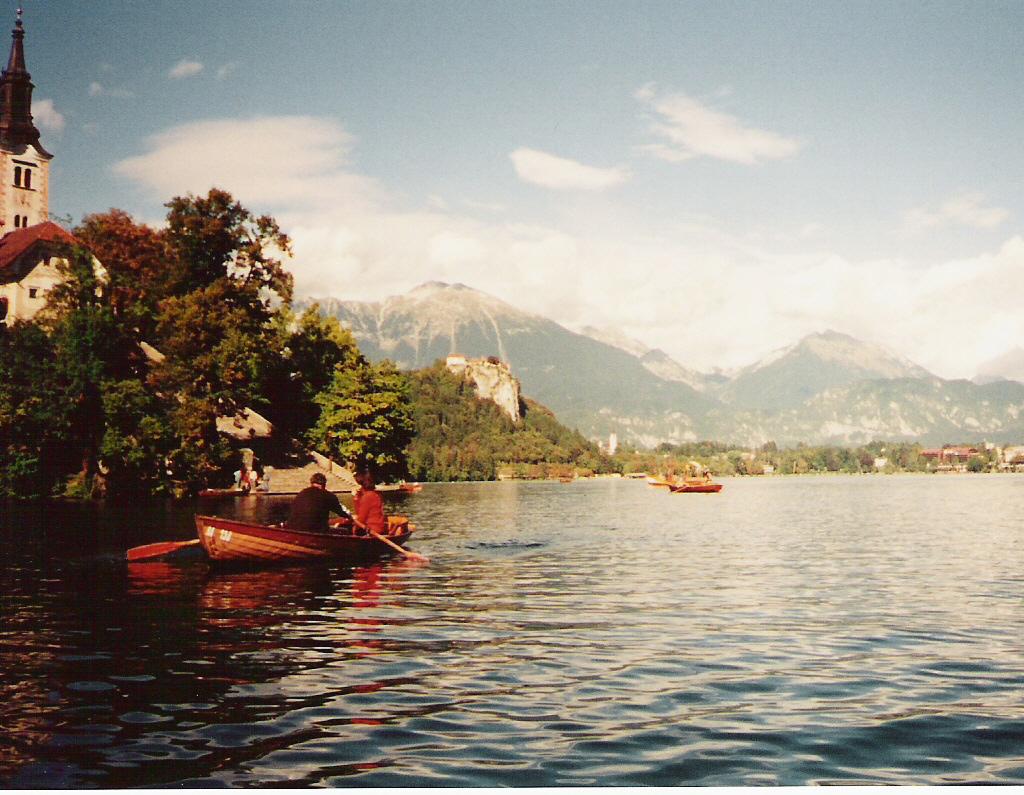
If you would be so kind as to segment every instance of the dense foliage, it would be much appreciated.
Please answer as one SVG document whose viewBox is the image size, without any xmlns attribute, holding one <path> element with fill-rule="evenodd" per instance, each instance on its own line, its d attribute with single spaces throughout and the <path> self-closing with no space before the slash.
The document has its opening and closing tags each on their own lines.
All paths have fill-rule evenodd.
<svg viewBox="0 0 1024 795">
<path fill-rule="evenodd" d="M 320 446 L 323 452 L 377 462 L 386 470 L 404 470 L 402 449 L 409 440 L 403 379 L 385 366 L 371 367 L 360 354 L 351 335 L 313 308 L 297 319 L 289 310 L 293 279 L 278 259 L 289 254 L 289 241 L 271 217 L 253 215 L 226 192 L 214 189 L 205 196 L 176 197 L 168 203 L 167 226 L 159 230 L 140 224 L 120 210 L 88 216 L 74 232 L 84 248 L 67 251 L 62 283 L 51 291 L 46 309 L 32 322 L 0 328 L 0 495 L 46 495 L 69 487 L 73 493 L 90 494 L 100 482 L 108 493 L 188 493 L 220 480 L 234 467 L 236 453 L 217 429 L 217 420 L 252 408 L 263 411 L 287 433 Z"/>
<path fill-rule="evenodd" d="M 550 474 L 539 465 L 554 465 L 556 471 L 588 473 L 613 471 L 614 465 L 597 447 L 577 432 L 566 428 L 545 408 L 528 400 L 524 400 L 522 421 L 517 424 L 493 402 L 477 398 L 473 384 L 449 372 L 441 362 L 410 374 L 410 394 L 415 435 L 407 450 L 410 473 L 417 480 L 494 480 L 504 465 L 513 475 Z"/>
</svg>

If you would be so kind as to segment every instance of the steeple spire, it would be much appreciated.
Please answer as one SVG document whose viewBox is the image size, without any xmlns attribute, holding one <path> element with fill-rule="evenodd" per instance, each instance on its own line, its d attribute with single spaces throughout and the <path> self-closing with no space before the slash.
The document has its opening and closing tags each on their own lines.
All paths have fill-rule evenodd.
<svg viewBox="0 0 1024 795">
<path fill-rule="evenodd" d="M 7 66 L 0 76 L 0 144 L 7 146 L 32 145 L 45 155 L 50 155 L 42 147 L 39 141 L 39 130 L 34 126 L 31 110 L 31 100 L 33 85 L 26 67 L 24 51 L 24 39 L 25 33 L 22 18 L 23 11 L 19 4 L 15 25 L 12 31 L 12 43 Z"/>
</svg>

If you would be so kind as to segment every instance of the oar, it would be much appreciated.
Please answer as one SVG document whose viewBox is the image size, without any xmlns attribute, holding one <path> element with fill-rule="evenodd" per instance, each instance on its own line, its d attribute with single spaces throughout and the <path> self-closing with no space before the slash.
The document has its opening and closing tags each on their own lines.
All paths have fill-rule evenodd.
<svg viewBox="0 0 1024 795">
<path fill-rule="evenodd" d="M 409 558 L 425 562 L 429 562 L 429 558 L 425 556 L 405 549 L 399 545 L 393 542 L 389 539 L 367 528 L 370 535 L 401 553 Z"/>
<path fill-rule="evenodd" d="M 159 542 L 136 547 L 129 549 L 126 554 L 126 557 L 129 562 L 136 562 L 159 557 L 199 544 L 200 540 L 198 538 L 187 541 L 179 542 Z"/>
</svg>

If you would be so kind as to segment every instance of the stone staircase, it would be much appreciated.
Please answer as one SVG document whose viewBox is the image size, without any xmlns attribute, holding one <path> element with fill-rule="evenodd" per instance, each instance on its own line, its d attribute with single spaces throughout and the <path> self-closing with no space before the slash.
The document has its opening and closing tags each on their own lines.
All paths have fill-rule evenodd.
<svg viewBox="0 0 1024 795">
<path fill-rule="evenodd" d="M 358 487 L 353 475 L 348 469 L 317 453 L 309 451 L 300 456 L 293 456 L 287 466 L 275 466 L 264 463 L 264 476 L 267 481 L 267 491 L 260 489 L 255 493 L 268 495 L 295 494 L 310 485 L 310 476 L 319 471 L 327 477 L 327 490 L 334 492 L 354 492 Z M 252 460 L 251 450 L 242 454 L 247 466 L 251 466 Z"/>
<path fill-rule="evenodd" d="M 323 472 L 327 478 L 327 489 L 333 492 L 354 492 L 358 487 L 351 473 L 345 469 L 338 468 L 333 471 L 324 470 L 315 460 L 303 466 L 291 468 L 282 468 L 265 467 L 265 474 L 269 470 L 269 491 L 256 493 L 279 494 L 295 494 L 310 485 L 310 476 L 316 472 Z"/>
</svg>

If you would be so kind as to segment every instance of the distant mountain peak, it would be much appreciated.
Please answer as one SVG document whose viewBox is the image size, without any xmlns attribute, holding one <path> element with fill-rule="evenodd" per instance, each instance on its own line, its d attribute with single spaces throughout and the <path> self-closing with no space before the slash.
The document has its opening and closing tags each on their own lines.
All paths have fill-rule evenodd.
<svg viewBox="0 0 1024 795">
<path fill-rule="evenodd" d="M 738 375 L 753 373 L 766 368 L 788 357 L 810 355 L 818 359 L 866 371 L 880 378 L 919 377 L 932 377 L 928 371 L 904 357 L 879 344 L 858 339 L 850 335 L 830 329 L 819 332 L 808 334 L 795 343 L 775 350 L 757 362 L 739 371 Z"/>
<path fill-rule="evenodd" d="M 1015 346 L 998 356 L 983 363 L 978 369 L 977 375 L 972 379 L 977 383 L 988 383 L 1000 380 L 1024 381 L 1024 348 Z"/>
<path fill-rule="evenodd" d="M 826 389 L 846 386 L 860 380 L 919 378 L 932 378 L 931 374 L 923 368 L 880 345 L 860 340 L 841 332 L 828 330 L 807 335 L 793 345 L 772 352 L 759 361 L 741 370 L 721 391 L 722 400 L 744 407 L 777 409 L 791 407 Z"/>
<path fill-rule="evenodd" d="M 408 297 L 426 297 L 435 295 L 444 292 L 468 292 L 483 295 L 485 294 L 462 283 L 448 283 L 436 280 L 432 280 L 423 283 L 415 287 L 406 294 Z"/>
</svg>

